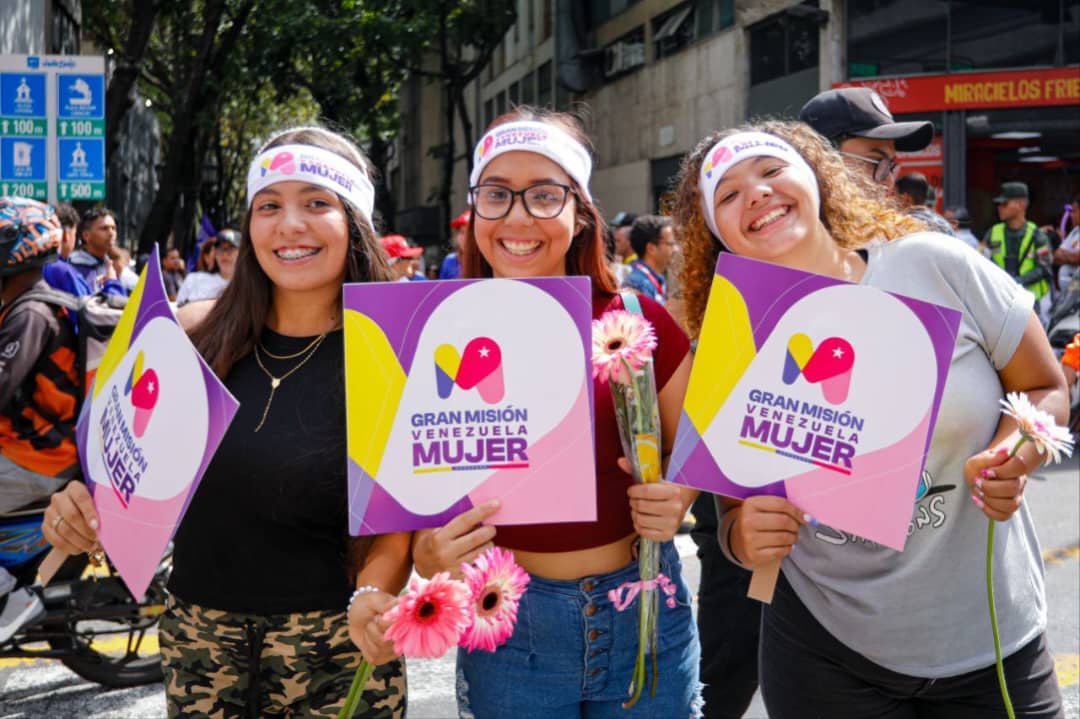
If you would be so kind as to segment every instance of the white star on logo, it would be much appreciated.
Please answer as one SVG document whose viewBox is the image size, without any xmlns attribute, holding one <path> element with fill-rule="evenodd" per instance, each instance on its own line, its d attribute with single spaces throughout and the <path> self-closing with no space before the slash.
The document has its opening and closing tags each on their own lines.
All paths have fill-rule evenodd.
<svg viewBox="0 0 1080 719">
<path fill-rule="evenodd" d="M 149 382 L 147 385 L 148 392 L 151 394 L 155 394 L 155 386 L 153 382 Z"/>
<path fill-rule="evenodd" d="M 481 347 L 479 351 L 480 356 L 483 358 L 487 358 L 490 351 L 487 347 Z"/>
<path fill-rule="evenodd" d="M 833 354 L 834 358 L 838 359 L 842 358 L 844 353 L 842 349 L 838 347 L 834 349 Z"/>
</svg>

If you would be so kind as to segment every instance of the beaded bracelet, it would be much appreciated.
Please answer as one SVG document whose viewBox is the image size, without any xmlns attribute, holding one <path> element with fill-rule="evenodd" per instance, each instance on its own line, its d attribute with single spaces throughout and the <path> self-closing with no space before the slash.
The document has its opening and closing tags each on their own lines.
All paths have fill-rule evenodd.
<svg viewBox="0 0 1080 719">
<path fill-rule="evenodd" d="M 365 593 L 379 592 L 383 591 L 379 587 L 372 585 L 363 585 L 355 589 L 351 596 L 346 609 L 346 614 L 349 613 L 354 602 L 358 596 Z"/>
</svg>

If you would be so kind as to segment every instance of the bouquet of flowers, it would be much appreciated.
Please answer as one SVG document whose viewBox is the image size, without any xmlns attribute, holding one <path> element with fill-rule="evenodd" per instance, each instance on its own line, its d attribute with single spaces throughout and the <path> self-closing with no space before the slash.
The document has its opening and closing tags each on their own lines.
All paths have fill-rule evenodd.
<svg viewBox="0 0 1080 719">
<path fill-rule="evenodd" d="M 1073 440 L 1068 430 L 1058 425 L 1050 414 L 1038 409 L 1024 393 L 1012 392 L 1000 401 L 1002 413 L 1013 418 L 1017 422 L 1020 438 L 1008 454 L 1011 459 L 1026 442 L 1032 442 L 1040 455 L 1046 455 L 1049 461 L 1056 463 L 1064 456 L 1070 456 L 1073 449 Z M 990 518 L 988 527 L 986 565 L 987 594 L 996 658 L 996 670 L 1002 697 L 1009 719 L 1014 719 L 1015 715 L 1009 695 L 1004 673 L 994 595 L 993 580 L 993 552 L 995 521 Z M 983 479 L 991 475 L 984 469 L 980 475 Z M 976 502 L 981 507 L 981 499 Z"/>
<path fill-rule="evenodd" d="M 611 310 L 592 323 L 592 353 L 593 375 L 610 388 L 624 453 L 635 481 L 641 483 L 659 482 L 662 478 L 660 421 L 652 355 L 657 343 L 651 324 L 641 315 L 624 310 Z M 618 612 L 623 611 L 639 596 L 639 639 L 638 654 L 625 708 L 631 708 L 639 699 L 646 680 L 645 656 L 651 657 L 652 694 L 655 695 L 657 676 L 657 620 L 661 592 L 665 594 L 667 606 L 674 606 L 675 586 L 660 571 L 660 543 L 640 537 L 638 548 L 640 581 L 625 583 L 608 594 Z"/>
<path fill-rule="evenodd" d="M 478 648 L 492 652 L 512 635 L 516 624 L 518 605 L 529 581 L 529 575 L 515 563 L 511 552 L 494 547 L 485 551 L 470 564 L 461 564 L 464 581 L 452 579 L 447 571 L 438 573 L 429 580 L 413 577 L 407 590 L 382 617 L 391 624 L 383 638 L 394 643 L 394 651 L 400 655 L 422 658 L 439 658 L 456 645 L 471 651 Z M 363 689 L 375 667 L 363 659 L 355 675 L 344 706 L 337 719 L 352 719 Z"/>
</svg>

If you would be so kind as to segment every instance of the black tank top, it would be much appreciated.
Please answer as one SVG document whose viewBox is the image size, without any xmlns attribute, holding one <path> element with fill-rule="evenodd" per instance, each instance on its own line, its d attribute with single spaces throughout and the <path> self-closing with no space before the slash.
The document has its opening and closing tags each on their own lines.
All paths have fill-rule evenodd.
<svg viewBox="0 0 1080 719">
<path fill-rule="evenodd" d="M 168 588 L 183 600 L 216 609 L 252 614 L 278 614 L 333 609 L 343 611 L 351 591 L 346 569 L 347 519 L 343 332 L 331 332 L 311 358 L 278 386 L 262 429 L 255 433 L 270 391 L 270 382 L 251 354 L 236 362 L 225 383 L 241 405 L 208 469 L 174 538 L 174 569 Z M 297 352 L 315 339 L 287 337 L 265 330 L 262 343 L 272 354 L 287 355 Z M 306 356 L 277 360 L 260 355 L 269 371 L 279 378 Z"/>
</svg>

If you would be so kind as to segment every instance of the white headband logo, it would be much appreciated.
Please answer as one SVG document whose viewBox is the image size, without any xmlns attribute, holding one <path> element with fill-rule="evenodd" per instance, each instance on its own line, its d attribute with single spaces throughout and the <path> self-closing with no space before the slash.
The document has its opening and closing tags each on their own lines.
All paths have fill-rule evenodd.
<svg viewBox="0 0 1080 719">
<path fill-rule="evenodd" d="M 719 240 L 724 242 L 715 221 L 715 193 L 720 182 L 730 168 L 747 159 L 763 156 L 776 158 L 787 162 L 790 168 L 802 174 L 809 183 L 816 204 L 820 203 L 816 176 L 804 159 L 789 143 L 774 135 L 758 132 L 743 132 L 724 138 L 709 150 L 700 171 L 698 184 L 701 195 L 701 208 L 708 228 Z"/>
<path fill-rule="evenodd" d="M 268 149 L 253 160 L 247 178 L 247 197 L 249 205 L 256 194 L 274 183 L 286 181 L 304 181 L 330 189 L 347 200 L 359 210 L 370 224 L 374 207 L 374 189 L 369 179 L 357 166 L 335 153 L 309 145 L 285 145 Z"/>
<path fill-rule="evenodd" d="M 558 127 L 546 123 L 530 121 L 501 124 L 487 132 L 477 145 L 474 152 L 474 166 L 470 178 L 470 186 L 477 185 L 483 171 L 492 160 L 502 154 L 513 151 L 525 151 L 540 154 L 555 162 L 577 183 L 582 194 L 591 201 L 588 185 L 591 176 L 592 162 L 590 155 L 583 145 Z"/>
</svg>

